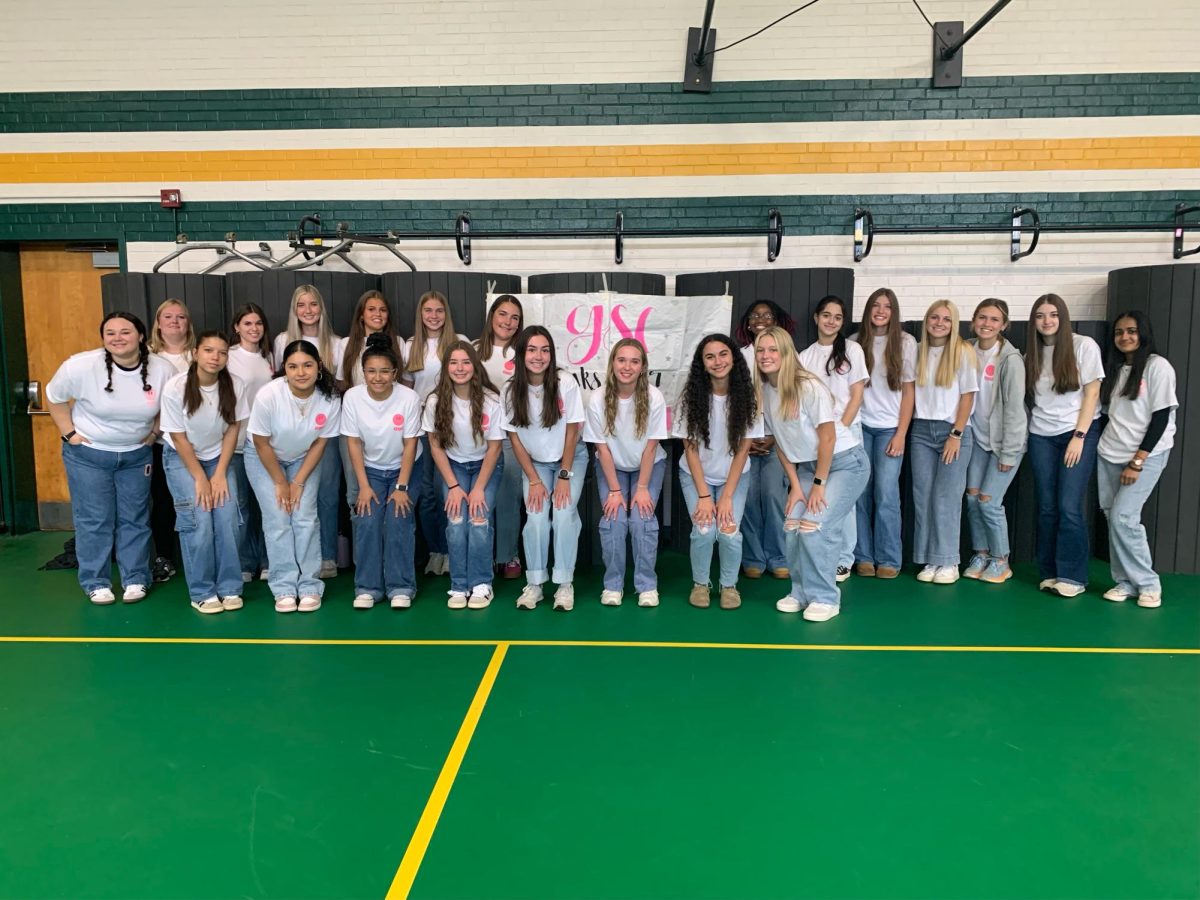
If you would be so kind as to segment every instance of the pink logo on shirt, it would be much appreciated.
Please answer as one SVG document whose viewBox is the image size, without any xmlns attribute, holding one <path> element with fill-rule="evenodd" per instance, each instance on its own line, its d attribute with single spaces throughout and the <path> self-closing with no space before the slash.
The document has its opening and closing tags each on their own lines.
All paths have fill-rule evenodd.
<svg viewBox="0 0 1200 900">
<path fill-rule="evenodd" d="M 994 380 L 995 374 L 995 364 L 990 363 L 984 367 L 984 380 L 990 381 Z"/>
<path fill-rule="evenodd" d="M 561 415 L 565 413 L 565 404 L 563 398 L 559 397 L 557 401 L 558 409 Z"/>
<path fill-rule="evenodd" d="M 327 418 L 326 414 L 322 413 L 318 413 L 315 418 L 315 426 L 318 428 L 324 427 L 327 422 Z"/>
<path fill-rule="evenodd" d="M 395 432 L 396 431 L 400 431 L 405 423 L 405 417 L 401 414 L 395 414 L 392 419 Z"/>
<path fill-rule="evenodd" d="M 153 405 L 157 400 L 157 395 L 153 388 L 144 391 L 145 402 L 149 405 Z"/>
<path fill-rule="evenodd" d="M 1138 397 L 1141 398 L 1146 396 L 1147 390 L 1147 383 L 1145 379 L 1142 379 L 1139 386 Z"/>
<path fill-rule="evenodd" d="M 490 417 L 487 413 L 483 413 L 481 419 L 481 427 L 484 429 L 488 428 L 490 424 Z"/>
<path fill-rule="evenodd" d="M 503 370 L 506 374 L 510 375 L 514 372 L 515 368 L 515 361 L 510 359 L 505 361 L 503 366 Z"/>
<path fill-rule="evenodd" d="M 666 409 L 666 427 L 669 434 L 672 427 L 672 410 L 669 406 Z"/>
</svg>

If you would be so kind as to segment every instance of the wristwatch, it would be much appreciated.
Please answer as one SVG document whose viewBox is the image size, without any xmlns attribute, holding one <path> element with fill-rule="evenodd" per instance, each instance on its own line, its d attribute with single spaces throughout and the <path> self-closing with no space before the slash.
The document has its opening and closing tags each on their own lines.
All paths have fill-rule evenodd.
<svg viewBox="0 0 1200 900">
<path fill-rule="evenodd" d="M 1086 433 L 1082 431 L 1076 430 L 1073 435 L 1075 438 L 1084 439 L 1086 438 Z"/>
<path fill-rule="evenodd" d="M 557 477 L 559 479 L 563 479 L 570 480 L 573 476 L 573 471 L 564 468 L 559 470 Z"/>
<path fill-rule="evenodd" d="M 817 486 L 822 486 L 826 484 L 826 479 L 814 476 L 813 480 L 813 484 Z"/>
<path fill-rule="evenodd" d="M 62 443 L 70 443 L 71 438 L 77 434 L 77 430 L 72 430 L 67 433 L 61 436 Z"/>
<path fill-rule="evenodd" d="M 963 435 L 963 431 L 956 428 L 952 428 L 949 433 L 950 437 L 961 439 Z"/>
<path fill-rule="evenodd" d="M 395 485 L 395 491 L 403 493 L 408 493 L 408 485 L 397 482 Z"/>
</svg>

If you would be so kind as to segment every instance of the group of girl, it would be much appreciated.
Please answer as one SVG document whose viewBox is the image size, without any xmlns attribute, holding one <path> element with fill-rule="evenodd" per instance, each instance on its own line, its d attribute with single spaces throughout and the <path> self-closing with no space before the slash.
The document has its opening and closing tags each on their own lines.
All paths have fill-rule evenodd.
<svg viewBox="0 0 1200 900">
<path fill-rule="evenodd" d="M 357 302 L 349 336 L 335 336 L 320 292 L 304 285 L 293 295 L 287 329 L 269 346 L 266 315 L 252 303 L 235 312 L 230 338 L 211 330 L 194 337 L 183 304 L 169 300 L 158 309 L 151 338 L 135 315 L 111 312 L 101 323 L 102 348 L 70 357 L 47 386 L 51 413 L 60 430 L 76 525 L 80 583 L 94 604 L 113 603 L 110 561 L 114 546 L 125 602 L 143 599 L 151 582 L 151 540 L 165 558 L 170 541 L 150 519 L 174 519 L 192 606 L 205 614 L 240 608 L 242 585 L 257 573 L 268 581 L 279 613 L 316 611 L 337 564 L 337 519 L 343 495 L 350 509 L 356 562 L 354 608 L 409 607 L 416 595 L 415 523 L 418 518 L 430 553 L 426 573 L 450 575 L 449 608 L 481 609 L 492 602 L 494 575 L 521 576 L 518 534 L 522 535 L 526 582 L 516 606 L 534 609 L 552 581 L 554 609 L 570 610 L 581 521 L 578 511 L 591 445 L 602 512 L 599 534 L 605 570 L 601 604 L 622 603 L 630 547 L 638 605 L 657 606 L 658 504 L 666 473 L 665 439 L 682 439 L 679 477 L 690 519 L 691 605 L 709 607 L 712 555 L 719 553 L 719 607 L 739 607 L 738 576 L 774 575 L 792 582 L 776 609 L 823 622 L 840 612 L 840 583 L 852 574 L 894 579 L 901 568 L 899 470 L 906 448 L 911 461 L 917 579 L 944 585 L 960 578 L 958 521 L 965 495 L 973 555 L 963 575 L 998 584 L 1011 577 L 1003 496 L 1027 451 L 1037 480 L 1040 587 L 1073 597 L 1087 585 L 1083 491 L 1099 456 L 1101 505 L 1109 519 L 1115 587 L 1104 596 L 1156 607 L 1162 594 L 1140 522 L 1140 510 L 1164 467 L 1174 431 L 1174 372 L 1155 348 L 1147 319 L 1136 311 L 1116 318 L 1104 433 L 1098 424 L 1104 370 L 1096 342 L 1072 333 L 1066 307 L 1055 294 L 1038 298 L 1031 315 L 1026 359 L 1005 338 L 1009 311 L 1002 300 L 984 300 L 972 317 L 973 341 L 960 339 L 955 305 L 939 300 L 925 314 L 920 343 L 902 331 L 897 296 L 885 288 L 870 295 L 859 333 L 847 340 L 845 304 L 830 296 L 815 308 L 816 343 L 797 353 L 790 317 L 768 300 L 752 305 L 733 334 L 706 335 L 698 345 L 674 413 L 649 379 L 647 350 L 634 339 L 619 340 L 610 351 L 605 385 L 585 402 L 576 381 L 559 371 L 552 336 L 542 326 L 523 327 L 521 303 L 509 294 L 494 300 L 478 342 L 455 333 L 446 297 L 432 291 L 419 299 L 413 339 L 399 341 L 384 296 L 371 290 Z M 154 495 L 160 473 L 170 500 Z"/>
</svg>

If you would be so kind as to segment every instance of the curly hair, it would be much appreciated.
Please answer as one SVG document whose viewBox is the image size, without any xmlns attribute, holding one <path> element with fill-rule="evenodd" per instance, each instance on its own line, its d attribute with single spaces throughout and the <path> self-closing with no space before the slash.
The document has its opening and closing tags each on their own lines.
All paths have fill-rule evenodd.
<svg viewBox="0 0 1200 900">
<path fill-rule="evenodd" d="M 749 323 L 751 314 L 758 306 L 767 306 L 773 316 L 775 325 L 783 329 L 791 335 L 795 329 L 795 320 L 773 300 L 761 299 L 750 304 L 743 313 L 736 328 L 733 336 L 738 346 L 743 347 L 753 344 L 755 335 L 750 331 Z"/>
<path fill-rule="evenodd" d="M 732 451 L 743 440 L 758 415 L 758 403 L 752 377 L 747 364 L 730 337 L 724 334 L 714 333 L 702 338 L 693 355 L 687 379 L 679 403 L 687 424 L 687 441 L 710 448 L 709 422 L 712 396 L 712 380 L 704 367 L 704 351 L 709 344 L 718 343 L 729 349 L 733 365 L 729 377 L 727 415 L 727 440 Z"/>
<path fill-rule="evenodd" d="M 453 428 L 454 412 L 454 384 L 449 375 L 449 360 L 454 352 L 461 351 L 467 354 L 473 368 L 473 376 L 468 384 L 471 411 L 470 416 L 471 431 L 477 443 L 482 443 L 484 439 L 482 418 L 485 396 L 496 396 L 494 388 L 483 367 L 474 345 L 470 341 L 457 340 L 448 347 L 442 358 L 442 364 L 437 383 L 432 395 L 436 398 L 436 408 L 434 414 L 434 433 L 443 449 L 456 446 Z"/>
<path fill-rule="evenodd" d="M 636 437 L 640 440 L 646 432 L 649 415 L 649 389 L 648 358 L 644 346 L 636 338 L 625 338 L 615 343 L 610 352 L 604 389 L 605 434 L 615 436 L 615 426 L 618 404 L 618 385 L 615 370 L 616 357 L 619 351 L 626 348 L 636 348 L 641 356 L 642 368 L 634 385 L 633 391 Z"/>
<path fill-rule="evenodd" d="M 275 378 L 285 377 L 285 368 L 287 360 L 296 353 L 301 353 L 308 356 L 318 364 L 318 375 L 315 387 L 325 398 L 331 399 L 335 392 L 335 384 L 333 375 L 325 365 L 322 360 L 315 344 L 306 339 L 300 339 L 289 342 L 284 349 Z"/>
</svg>

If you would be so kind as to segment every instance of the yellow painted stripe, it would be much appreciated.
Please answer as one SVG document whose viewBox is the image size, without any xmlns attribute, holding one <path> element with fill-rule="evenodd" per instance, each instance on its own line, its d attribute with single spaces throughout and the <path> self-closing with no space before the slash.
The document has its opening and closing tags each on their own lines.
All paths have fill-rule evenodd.
<svg viewBox="0 0 1200 900">
<path fill-rule="evenodd" d="M 501 642 L 496 647 L 454 741 L 386 896 L 390 900 L 401 900 L 408 896 L 441 814 L 507 651 L 508 643 Z"/>
<path fill-rule="evenodd" d="M 296 639 L 48 636 L 0 636 L 0 643 L 121 644 L 163 644 L 283 646 L 495 646 L 500 643 L 510 646 L 533 647 L 650 648 L 686 649 L 876 652 L 936 652 L 1175 655 L 1200 655 L 1200 648 L 1155 648 L 1024 646 L 990 645 L 889 645 L 799 644 L 649 641 L 470 640 L 446 639 Z"/>
<path fill-rule="evenodd" d="M 565 146 L 319 149 L 42 153 L 0 153 L 0 183 L 146 182 L 425 179 L 500 179 L 758 175 L 1069 170 L 1140 170 L 1200 168 L 1200 136 L 1001 140 Z"/>
</svg>

